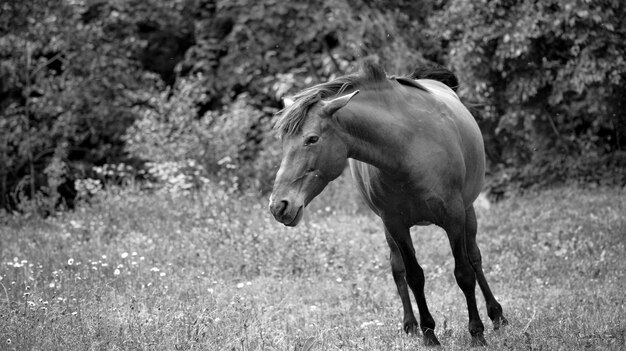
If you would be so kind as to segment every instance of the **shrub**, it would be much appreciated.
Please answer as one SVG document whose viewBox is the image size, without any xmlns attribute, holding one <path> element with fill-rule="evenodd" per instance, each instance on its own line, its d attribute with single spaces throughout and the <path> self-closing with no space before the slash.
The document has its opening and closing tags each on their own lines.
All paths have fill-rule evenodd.
<svg viewBox="0 0 626 351">
<path fill-rule="evenodd" d="M 478 105 L 480 112 L 480 123 L 486 138 L 492 168 L 509 173 L 508 180 L 518 179 L 522 185 L 544 184 L 571 179 L 606 181 L 621 184 L 626 183 L 623 173 L 614 170 L 626 168 L 626 125 L 622 119 L 626 98 L 626 49 L 623 44 L 623 34 L 626 27 L 622 14 L 626 11 L 624 3 L 615 1 L 583 2 L 572 0 L 557 2 L 514 1 L 502 0 L 485 3 L 452 0 L 431 22 L 432 29 L 447 28 L 442 32 L 432 32 L 442 37 L 448 53 L 447 59 L 463 84 L 459 90 L 462 96 Z"/>
</svg>

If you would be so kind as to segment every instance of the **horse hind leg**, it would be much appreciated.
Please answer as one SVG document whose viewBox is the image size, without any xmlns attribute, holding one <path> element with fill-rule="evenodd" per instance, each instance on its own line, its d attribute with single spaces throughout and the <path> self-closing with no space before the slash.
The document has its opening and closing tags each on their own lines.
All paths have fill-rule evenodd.
<svg viewBox="0 0 626 351">
<path fill-rule="evenodd" d="M 403 224 L 401 220 L 383 220 L 385 227 L 385 234 L 391 250 L 392 260 L 392 269 L 394 274 L 394 278 L 403 304 L 405 314 L 404 325 L 406 329 L 408 321 L 410 326 L 417 326 L 411 307 L 407 286 L 408 285 L 413 292 L 420 315 L 420 328 L 422 332 L 425 345 L 434 346 L 440 344 L 434 332 L 435 326 L 435 322 L 429 311 L 425 297 L 424 291 L 425 279 L 423 270 L 419 265 L 415 256 L 414 248 L 411 240 L 409 228 Z M 399 256 L 402 260 L 397 260 Z"/>
<path fill-rule="evenodd" d="M 466 209 L 466 223 L 467 249 L 470 261 L 473 268 L 480 288 L 485 299 L 488 315 L 493 322 L 494 330 L 498 330 L 501 326 L 505 326 L 508 324 L 508 320 L 504 317 L 502 307 L 495 298 L 488 284 L 483 271 L 481 253 L 476 242 L 477 224 L 475 211 L 473 205 Z"/>
<path fill-rule="evenodd" d="M 404 315 L 403 320 L 403 329 L 407 334 L 416 335 L 418 331 L 418 324 L 413 311 L 411 303 L 407 284 L 405 278 L 405 269 L 401 254 L 397 246 L 386 230 L 385 234 L 390 250 L 390 263 L 392 271 L 392 275 L 402 302 Z"/>
<path fill-rule="evenodd" d="M 466 245 L 465 224 L 465 210 L 462 201 L 451 202 L 447 208 L 446 217 L 442 226 L 448 236 L 455 261 L 454 275 L 458 285 L 465 296 L 468 310 L 469 321 L 468 327 L 471 337 L 471 346 L 483 346 L 487 344 L 484 338 L 484 326 L 480 318 L 477 306 L 475 294 L 476 276 L 467 253 Z"/>
</svg>

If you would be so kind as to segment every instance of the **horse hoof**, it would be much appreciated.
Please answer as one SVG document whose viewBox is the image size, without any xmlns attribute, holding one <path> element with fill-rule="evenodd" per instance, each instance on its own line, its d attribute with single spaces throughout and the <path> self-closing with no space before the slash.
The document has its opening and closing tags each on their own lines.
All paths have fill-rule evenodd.
<svg viewBox="0 0 626 351">
<path fill-rule="evenodd" d="M 507 319 L 503 316 L 500 316 L 493 321 L 494 330 L 499 330 L 501 326 L 502 327 L 507 326 L 509 323 Z"/>
<path fill-rule="evenodd" d="M 428 330 L 423 332 L 423 337 L 424 345 L 427 346 L 437 346 L 441 345 L 436 336 L 433 330 Z"/>
<path fill-rule="evenodd" d="M 482 347 L 487 346 L 487 343 L 482 333 L 475 335 L 472 336 L 470 346 L 473 347 Z"/>
<path fill-rule="evenodd" d="M 416 321 L 411 321 L 413 322 L 405 322 L 403 328 L 406 334 L 413 336 L 418 334 L 418 325 Z"/>
</svg>

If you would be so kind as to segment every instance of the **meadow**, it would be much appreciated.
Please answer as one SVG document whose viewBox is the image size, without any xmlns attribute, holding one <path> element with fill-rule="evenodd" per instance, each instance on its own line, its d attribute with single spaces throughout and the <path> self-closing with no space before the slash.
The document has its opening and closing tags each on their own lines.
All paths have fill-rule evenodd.
<svg viewBox="0 0 626 351">
<path fill-rule="evenodd" d="M 184 194 L 142 191 L 136 187 L 110 188 L 73 210 L 42 219 L 35 216 L 3 214 L 0 218 L 0 350 L 424 350 L 420 337 L 406 336 L 401 329 L 402 311 L 388 263 L 388 251 L 379 220 L 357 203 L 356 197 L 339 189 L 341 183 L 314 201 L 300 227 L 289 229 L 272 220 L 267 210 L 267 200 L 254 194 L 241 196 L 209 183 L 203 191 Z M 478 209 L 479 230 L 478 238 L 488 279 L 511 325 L 494 333 L 480 294 L 479 307 L 486 328 L 487 350 L 622 350 L 626 348 L 626 217 L 626 190 L 610 188 L 584 189 L 571 186 L 522 194 Z M 426 294 L 443 350 L 466 350 L 469 343 L 465 300 L 453 277 L 453 260 L 444 232 L 436 227 L 420 227 L 412 230 L 417 256 L 426 274 Z"/>
</svg>

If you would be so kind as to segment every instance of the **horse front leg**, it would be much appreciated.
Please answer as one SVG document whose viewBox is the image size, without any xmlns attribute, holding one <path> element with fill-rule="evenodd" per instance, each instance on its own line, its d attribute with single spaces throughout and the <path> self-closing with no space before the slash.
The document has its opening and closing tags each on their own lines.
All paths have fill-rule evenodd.
<svg viewBox="0 0 626 351">
<path fill-rule="evenodd" d="M 383 218 L 387 240 L 392 251 L 392 261 L 394 253 L 394 245 L 396 250 L 396 258 L 398 254 L 401 258 L 404 269 L 403 275 L 396 260 L 397 272 L 392 263 L 392 270 L 394 270 L 394 277 L 403 305 L 405 312 L 405 328 L 407 324 L 407 320 L 411 326 L 415 319 L 413 315 L 406 285 L 410 287 L 415 297 L 420 316 L 420 326 L 423 336 L 425 345 L 441 345 L 434 332 L 435 326 L 435 322 L 429 311 L 425 297 L 424 291 L 425 279 L 423 271 L 415 256 L 415 252 L 410 235 L 409 227 L 403 223 L 402 218 Z M 410 315 L 407 315 L 407 311 L 410 311 Z M 404 275 L 404 282 L 402 281 Z"/>
<path fill-rule="evenodd" d="M 403 329 L 407 334 L 414 335 L 418 334 L 418 324 L 413 311 L 407 284 L 405 277 L 406 275 L 405 268 L 400 251 L 387 230 L 385 230 L 385 236 L 390 249 L 390 262 L 393 278 L 397 288 L 403 307 L 404 316 L 403 319 Z"/>
</svg>

